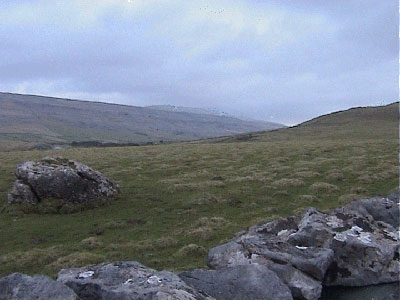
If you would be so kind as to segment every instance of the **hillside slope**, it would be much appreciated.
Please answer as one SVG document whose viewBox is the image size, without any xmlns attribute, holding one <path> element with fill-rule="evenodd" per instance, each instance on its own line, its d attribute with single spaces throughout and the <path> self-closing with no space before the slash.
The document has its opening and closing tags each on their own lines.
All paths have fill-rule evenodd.
<svg viewBox="0 0 400 300">
<path fill-rule="evenodd" d="M 273 129 L 282 126 L 278 124 L 267 124 L 245 121 L 230 117 L 180 112 L 171 112 L 140 107 L 74 100 L 37 96 L 4 93 L 0 93 L 0 140 L 18 143 L 27 143 L 36 144 L 47 143 L 51 144 L 89 141 L 95 141 L 121 143 L 141 143 L 165 141 L 184 141 L 247 132 Z"/>
<path fill-rule="evenodd" d="M 358 107 L 321 116 L 305 122 L 293 127 L 280 129 L 267 132 L 246 133 L 224 138 L 211 139 L 210 141 L 226 142 L 247 141 L 284 141 L 289 140 L 294 141 L 303 139 L 312 140 L 319 140 L 323 139 L 328 141 L 340 139 L 352 140 L 361 137 L 368 139 L 381 139 L 387 137 L 399 137 L 399 101 L 388 105 L 372 107 Z"/>
</svg>

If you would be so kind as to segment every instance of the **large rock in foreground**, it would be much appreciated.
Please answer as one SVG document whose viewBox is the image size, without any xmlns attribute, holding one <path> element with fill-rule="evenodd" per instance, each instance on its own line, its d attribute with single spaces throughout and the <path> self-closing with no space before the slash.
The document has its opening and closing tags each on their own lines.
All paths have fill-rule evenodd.
<svg viewBox="0 0 400 300">
<path fill-rule="evenodd" d="M 39 207 L 44 208 L 49 212 L 64 212 L 75 211 L 83 208 L 97 206 L 117 194 L 118 187 L 102 174 L 83 164 L 67 159 L 57 157 L 55 158 L 46 158 L 38 162 L 30 161 L 25 162 L 19 165 L 16 170 L 16 180 L 11 191 L 8 195 L 8 203 L 11 205 L 18 205 L 26 210 L 34 210 Z"/>
<path fill-rule="evenodd" d="M 78 300 L 80 299 L 73 290 L 61 283 L 53 280 L 47 276 L 41 275 L 28 276 L 28 275 L 18 273 L 14 273 L 0 279 L 0 299 L 25 300 L 29 300 L 33 299 L 40 300 Z"/>
<path fill-rule="evenodd" d="M 167 271 L 157 271 L 146 267 L 136 262 L 124 262 L 106 263 L 80 268 L 64 269 L 59 272 L 57 281 L 65 284 L 73 289 L 82 299 L 93 300 L 164 300 L 168 299 L 181 300 L 212 300 L 213 298 L 187 285 L 175 274 Z"/>
<path fill-rule="evenodd" d="M 322 285 L 337 286 L 361 286 L 399 281 L 399 251 L 400 243 L 398 233 L 398 227 L 399 210 L 398 197 L 379 198 L 374 198 L 355 201 L 341 208 L 337 208 L 328 213 L 321 212 L 314 208 L 308 208 L 302 217 L 290 217 L 276 220 L 265 224 L 254 226 L 244 232 L 239 233 L 231 242 L 211 249 L 208 258 L 208 265 L 214 269 L 218 269 L 240 265 L 253 264 L 260 264 L 275 272 L 280 278 L 291 290 L 294 298 L 299 299 L 316 300 L 321 296 Z"/>
<path fill-rule="evenodd" d="M 233 267 L 229 267 L 216 270 L 200 270 L 186 271 L 179 274 L 179 277 L 188 284 L 199 290 L 207 293 L 220 300 L 240 300 L 244 299 L 249 300 L 293 300 L 292 295 L 289 289 L 279 278 L 276 274 L 265 267 L 257 264 L 251 264 L 249 265 L 241 265 Z"/>
</svg>

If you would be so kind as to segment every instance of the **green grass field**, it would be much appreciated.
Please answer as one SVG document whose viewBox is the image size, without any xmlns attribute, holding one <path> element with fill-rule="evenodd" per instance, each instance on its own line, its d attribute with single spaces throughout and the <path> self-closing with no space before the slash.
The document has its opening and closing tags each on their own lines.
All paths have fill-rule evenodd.
<svg viewBox="0 0 400 300">
<path fill-rule="evenodd" d="M 82 162 L 100 171 L 120 185 L 121 191 L 120 197 L 103 207 L 67 215 L 29 215 L 0 213 L 0 275 L 17 271 L 29 273 L 46 273 L 54 276 L 61 267 L 78 266 L 108 260 L 136 260 L 150 267 L 161 269 L 179 270 L 205 266 L 206 253 L 209 248 L 228 240 L 234 233 L 251 225 L 274 218 L 299 213 L 306 207 L 313 206 L 324 210 L 342 205 L 354 199 L 366 196 L 385 195 L 393 191 L 398 185 L 398 129 L 398 103 L 390 106 L 371 109 L 358 109 L 317 119 L 298 127 L 232 138 L 217 139 L 206 142 L 186 143 L 140 147 L 74 149 L 55 151 L 38 151 L 0 152 L 0 205 L 6 205 L 6 195 L 15 179 L 14 174 L 15 166 L 25 160 L 37 159 L 56 154 Z"/>
</svg>

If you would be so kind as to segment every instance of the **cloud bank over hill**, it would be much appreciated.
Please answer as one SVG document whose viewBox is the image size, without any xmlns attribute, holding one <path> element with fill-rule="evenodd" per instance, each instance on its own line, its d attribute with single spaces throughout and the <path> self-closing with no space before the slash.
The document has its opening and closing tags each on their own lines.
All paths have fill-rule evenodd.
<svg viewBox="0 0 400 300">
<path fill-rule="evenodd" d="M 214 107 L 222 111 L 245 114 L 253 118 L 292 124 L 297 123 L 321 114 L 354 106 L 390 103 L 398 99 L 398 2 L 393 0 L 281 1 L 240 1 L 214 0 L 205 1 L 161 0 L 100 0 L 10 1 L 0 1 L 0 91 L 36 94 L 139 105 L 155 105 L 166 104 L 195 107 Z"/>
</svg>

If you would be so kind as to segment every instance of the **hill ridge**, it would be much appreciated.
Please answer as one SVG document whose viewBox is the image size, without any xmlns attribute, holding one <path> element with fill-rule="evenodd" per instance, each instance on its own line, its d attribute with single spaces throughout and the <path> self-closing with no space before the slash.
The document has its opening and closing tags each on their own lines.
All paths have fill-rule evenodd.
<svg viewBox="0 0 400 300">
<path fill-rule="evenodd" d="M 245 132 L 268 130 L 285 126 L 280 124 L 270 123 L 260 123 L 241 120 L 230 116 L 203 115 L 186 112 L 169 112 L 156 110 L 144 107 L 121 104 L 52 97 L 1 92 L 0 97 L 0 141 L 10 141 L 18 143 L 29 143 L 30 147 L 42 144 L 69 144 L 73 142 L 80 142 L 95 141 L 107 143 L 137 143 L 141 144 L 152 143 L 196 140 L 205 138 L 229 135 Z"/>
<path fill-rule="evenodd" d="M 304 135 L 309 139 L 320 139 L 329 135 L 333 138 L 338 139 L 338 138 L 349 139 L 353 138 L 357 135 L 361 135 L 366 137 L 375 139 L 387 133 L 396 131 L 396 136 L 399 137 L 399 102 L 397 101 L 390 104 L 378 106 L 355 107 L 319 116 L 299 124 L 285 128 L 279 128 L 272 130 L 240 134 L 217 138 L 210 138 L 207 142 L 266 141 L 281 141 L 294 138 L 301 139 Z M 376 122 L 374 127 L 375 129 L 371 131 L 371 123 Z"/>
</svg>

